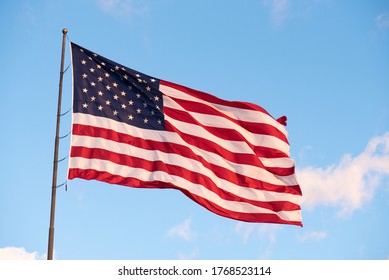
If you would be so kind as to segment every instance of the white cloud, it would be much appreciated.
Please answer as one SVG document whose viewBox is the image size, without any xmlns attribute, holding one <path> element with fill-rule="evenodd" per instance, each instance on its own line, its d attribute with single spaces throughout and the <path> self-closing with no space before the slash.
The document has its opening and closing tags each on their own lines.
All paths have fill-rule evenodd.
<svg viewBox="0 0 389 280">
<path fill-rule="evenodd" d="M 114 16 L 126 19 L 127 21 L 131 21 L 134 16 L 143 16 L 149 13 L 149 8 L 142 1 L 128 0 L 99 0 L 98 5 L 101 10 Z M 142 4 L 137 4 L 140 2 Z"/>
<path fill-rule="evenodd" d="M 240 236 L 242 236 L 242 240 L 244 244 L 248 244 L 249 240 L 253 239 L 257 242 L 259 242 L 258 249 L 260 249 L 259 258 L 262 259 L 269 259 L 271 256 L 273 247 L 275 244 L 277 239 L 277 235 L 278 231 L 282 229 L 281 225 L 277 224 L 257 224 L 251 223 L 237 222 L 235 228 L 235 232 Z M 254 244 L 253 242 L 249 244 Z"/>
<path fill-rule="evenodd" d="M 372 138 L 369 142 L 365 150 L 360 154 L 354 157 L 345 154 L 339 162 L 325 168 L 311 167 L 300 169 L 296 171 L 299 182 L 303 192 L 303 206 L 308 209 L 312 209 L 319 205 L 327 205 L 340 208 L 339 215 L 350 215 L 355 210 L 360 208 L 372 199 L 377 188 L 389 174 L 389 132 L 381 136 Z"/>
<path fill-rule="evenodd" d="M 379 29 L 385 29 L 389 28 L 389 13 L 382 13 L 378 15 L 375 20 L 376 20 L 376 24 Z"/>
<path fill-rule="evenodd" d="M 260 224 L 258 227 L 258 233 L 260 238 L 266 238 L 268 239 L 270 244 L 274 244 L 276 242 L 276 238 L 277 232 L 281 229 L 281 225 L 277 224 Z"/>
<path fill-rule="evenodd" d="M 22 247 L 7 247 L 3 248 L 0 248 L 0 260 L 41 260 L 46 258 L 45 255 L 40 255 L 36 252 L 28 252 Z"/>
<path fill-rule="evenodd" d="M 323 239 L 327 237 L 327 232 L 325 231 L 309 231 L 300 236 L 298 238 L 300 242 L 313 241 L 318 241 Z"/>
<path fill-rule="evenodd" d="M 179 252 L 179 260 L 191 260 L 195 258 L 198 254 L 198 250 L 196 249 L 194 250 L 188 254 L 185 254 L 181 252 Z"/>
<path fill-rule="evenodd" d="M 177 236 L 187 241 L 188 241 L 192 240 L 195 235 L 195 233 L 191 230 L 190 226 L 191 222 L 191 219 L 187 218 L 189 219 L 185 219 L 183 223 L 173 227 L 168 231 L 168 236 L 171 237 Z"/>
<path fill-rule="evenodd" d="M 261 241 L 265 241 L 265 247 L 261 250 L 259 258 L 262 259 L 270 259 L 273 251 L 273 247 L 275 244 L 277 239 L 277 235 L 278 231 L 282 229 L 281 225 L 277 224 L 261 224 L 259 225 L 258 226 L 258 236 Z"/>
<path fill-rule="evenodd" d="M 269 243 L 274 243 L 276 240 L 276 234 L 281 228 L 282 227 L 278 224 L 268 224 L 264 223 L 260 224 L 240 222 L 237 222 L 236 226 L 235 227 L 235 233 L 242 236 L 242 239 L 243 243 L 247 244 L 250 238 L 258 238 L 262 240 L 264 240 L 264 239 L 269 241 Z"/>
<path fill-rule="evenodd" d="M 251 236 L 255 228 L 255 224 L 247 224 L 242 222 L 238 222 L 235 227 L 235 231 L 238 235 L 242 235 L 243 243 L 246 244 Z"/>
<path fill-rule="evenodd" d="M 289 0 L 264 0 L 263 2 L 265 6 L 269 6 L 270 8 L 270 12 L 273 24 L 277 26 L 281 25 L 287 17 L 289 12 Z"/>
<path fill-rule="evenodd" d="M 294 1 L 288 0 L 262 0 L 262 4 L 269 12 L 272 24 L 277 27 L 283 25 L 287 21 L 304 19 L 308 18 L 312 16 L 312 11 L 317 8 L 321 4 L 327 1 L 319 0 L 292 0 Z"/>
</svg>

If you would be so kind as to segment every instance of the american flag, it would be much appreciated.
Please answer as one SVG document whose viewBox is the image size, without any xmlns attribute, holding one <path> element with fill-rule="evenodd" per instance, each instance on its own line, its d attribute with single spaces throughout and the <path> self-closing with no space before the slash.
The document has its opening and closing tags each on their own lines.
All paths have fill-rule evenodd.
<svg viewBox="0 0 389 280">
<path fill-rule="evenodd" d="M 73 74 L 73 102 L 72 131 L 68 178 L 94 179 L 112 184 L 141 188 L 170 188 L 179 190 L 194 201 L 218 215 L 242 221 L 302 225 L 301 212 L 301 202 L 302 194 L 294 173 L 295 162 L 290 158 L 290 148 L 284 126 L 258 105 L 245 102 L 234 102 L 222 100 L 212 95 L 159 79 L 131 69 L 94 53 L 71 42 Z"/>
</svg>

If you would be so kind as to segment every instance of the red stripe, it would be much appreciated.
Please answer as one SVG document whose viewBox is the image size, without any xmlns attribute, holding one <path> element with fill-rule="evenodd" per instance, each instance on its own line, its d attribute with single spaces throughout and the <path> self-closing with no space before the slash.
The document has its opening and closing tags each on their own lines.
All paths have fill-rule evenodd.
<svg viewBox="0 0 389 280">
<path fill-rule="evenodd" d="M 302 226 L 301 221 L 292 221 L 281 219 L 277 214 L 253 213 L 242 213 L 228 210 L 204 198 L 198 196 L 186 190 L 169 183 L 157 181 L 145 182 L 133 177 L 124 177 L 117 175 L 90 169 L 85 170 L 83 169 L 73 168 L 69 170 L 69 179 L 79 178 L 89 180 L 93 179 L 109 183 L 139 188 L 168 188 L 180 190 L 191 199 L 212 212 L 222 216 L 238 220 L 249 222 L 277 223 L 286 224 L 290 224 Z"/>
<path fill-rule="evenodd" d="M 288 143 L 288 141 L 284 133 L 280 131 L 275 127 L 266 123 L 257 123 L 244 121 L 235 119 L 221 112 L 215 108 L 203 103 L 191 101 L 170 97 L 188 112 L 193 112 L 198 113 L 218 116 L 235 123 L 251 133 L 269 135 L 276 137 L 285 142 Z M 183 112 L 176 109 L 166 107 L 165 105 L 164 109 L 164 113 L 176 119 L 179 119 L 174 116 L 174 112 L 182 113 Z M 188 122 L 193 121 L 193 117 L 182 119 L 181 118 L 182 115 L 178 114 L 180 116 L 179 120 L 186 121 L 188 118 Z"/>
<path fill-rule="evenodd" d="M 256 155 L 260 157 L 274 158 L 279 157 L 288 157 L 287 154 L 279 150 L 261 146 L 253 145 L 249 140 L 236 130 L 232 129 L 224 128 L 220 128 L 205 126 L 200 123 L 193 117 L 189 113 L 182 111 L 164 107 L 164 113 L 169 116 L 180 121 L 193 124 L 200 126 L 210 133 L 220 138 L 225 140 L 236 141 L 241 141 L 247 143 L 251 148 Z M 165 129 L 168 131 L 173 131 L 179 134 L 186 134 L 181 131 L 177 129 L 173 129 L 171 124 L 165 121 Z M 197 138 L 195 142 L 199 141 Z M 189 135 L 192 137 L 192 134 Z"/>
<path fill-rule="evenodd" d="M 255 104 L 247 102 L 234 101 L 230 101 L 224 100 L 210 94 L 196 90 L 180 85 L 170 82 L 161 80 L 159 85 L 162 85 L 170 87 L 185 93 L 189 95 L 207 102 L 218 104 L 220 105 L 232 107 L 240 109 L 244 109 L 263 112 L 271 117 L 271 115 L 263 108 Z"/>
<path fill-rule="evenodd" d="M 165 129 L 179 134 L 182 139 L 187 143 L 191 145 L 199 148 L 203 150 L 217 154 L 221 156 L 227 160 L 237 163 L 253 165 L 267 170 L 277 171 L 276 175 L 285 176 L 294 174 L 294 168 L 282 168 L 280 167 L 276 169 L 267 167 L 262 164 L 258 157 L 269 158 L 282 158 L 288 156 L 278 150 L 270 148 L 264 147 L 256 147 L 252 146 L 253 152 L 252 154 L 232 152 L 218 145 L 214 142 L 210 140 L 191 134 L 184 133 L 178 129 L 177 129 L 169 122 L 165 120 Z"/>
<path fill-rule="evenodd" d="M 247 159 L 254 160 L 254 164 L 259 160 L 254 157 L 275 158 L 282 158 L 288 156 L 278 150 L 270 148 L 264 147 L 253 147 L 253 154 L 239 153 L 235 153 L 228 150 L 218 145 L 212 141 L 192 134 L 183 133 L 183 132 L 176 128 L 169 122 L 165 120 L 165 129 L 176 133 L 187 143 L 194 146 L 207 151 L 212 152 L 221 156 L 228 160 L 239 163 L 246 163 Z M 241 161 L 244 157 L 243 162 Z"/>
<path fill-rule="evenodd" d="M 197 155 L 189 148 L 185 146 L 173 143 L 158 142 L 144 139 L 117 132 L 113 130 L 83 125 L 73 124 L 73 134 L 78 135 L 82 135 L 94 137 L 98 137 L 122 143 L 149 150 L 156 150 L 168 153 L 175 153 L 200 162 L 204 167 L 210 170 L 218 177 L 226 180 L 240 186 L 254 188 L 254 189 L 271 191 L 275 192 L 296 194 L 301 195 L 300 189 L 298 185 L 294 186 L 281 186 L 272 184 L 259 180 L 238 174 L 227 169 L 214 164 L 212 164 L 202 157 Z M 240 159 L 239 154 L 230 153 L 236 157 L 237 163 L 255 165 L 261 169 L 260 161 L 256 157 L 244 154 Z M 245 163 L 242 159 L 246 161 Z"/>
<path fill-rule="evenodd" d="M 211 191 L 217 194 L 217 195 L 225 200 L 236 201 L 249 203 L 253 205 L 275 211 L 290 210 L 298 210 L 300 206 L 289 202 L 281 202 L 277 201 L 269 203 L 270 202 L 264 202 L 257 200 L 243 198 L 221 189 L 209 178 L 200 173 L 195 172 L 188 170 L 182 166 L 169 164 L 159 161 L 149 161 L 141 158 L 120 154 L 114 153 L 110 151 L 102 149 L 91 149 L 83 147 L 72 147 L 71 152 L 71 157 L 82 157 L 82 158 L 107 160 L 114 163 L 135 168 L 141 168 L 150 172 L 158 171 L 162 171 L 171 175 L 183 178 L 195 184 L 200 184 Z"/>
</svg>

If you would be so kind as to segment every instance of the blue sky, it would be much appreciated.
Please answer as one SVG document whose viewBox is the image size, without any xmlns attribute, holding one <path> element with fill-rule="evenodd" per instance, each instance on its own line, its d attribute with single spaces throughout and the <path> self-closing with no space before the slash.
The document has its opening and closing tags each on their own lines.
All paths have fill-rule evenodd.
<svg viewBox="0 0 389 280">
<path fill-rule="evenodd" d="M 135 189 L 105 184 L 94 181 L 73 180 L 68 183 L 68 190 L 58 188 L 55 231 L 55 258 L 60 259 L 389 259 L 389 1 L 281 0 L 213 1 L 200 0 L 194 1 L 165 0 L 157 1 L 116 0 L 36 1 L 1 1 L 0 48 L 2 67 L 0 78 L 1 105 L 0 116 L 1 137 L 0 232 L 0 259 L 20 258 L 33 259 L 45 258 L 47 249 L 54 141 L 62 33 L 64 27 L 69 29 L 68 38 L 74 42 L 122 64 L 153 76 L 211 93 L 225 99 L 253 102 L 265 108 L 275 117 L 286 115 L 292 156 L 296 161 L 298 179 L 303 192 L 303 228 L 294 226 L 244 223 L 220 217 L 202 208 L 177 191 Z M 64 78 L 63 113 L 71 107 L 71 72 L 67 71 Z M 61 136 L 70 132 L 71 118 L 69 113 L 61 120 Z M 66 160 L 59 165 L 58 184 L 66 181 Z M 60 158 L 68 156 L 69 138 L 61 141 Z M 65 66 L 70 66 L 69 49 L 67 45 Z"/>
</svg>

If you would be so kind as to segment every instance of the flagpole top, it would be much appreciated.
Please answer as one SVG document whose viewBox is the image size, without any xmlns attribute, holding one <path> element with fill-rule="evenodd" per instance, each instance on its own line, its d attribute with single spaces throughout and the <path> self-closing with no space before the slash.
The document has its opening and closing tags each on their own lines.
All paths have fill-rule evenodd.
<svg viewBox="0 0 389 280">
<path fill-rule="evenodd" d="M 68 29 L 67 28 L 63 28 L 62 32 L 64 35 L 68 33 Z"/>
</svg>

